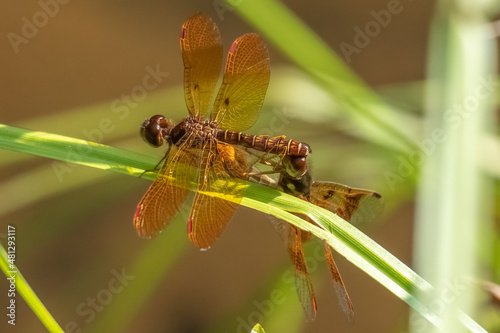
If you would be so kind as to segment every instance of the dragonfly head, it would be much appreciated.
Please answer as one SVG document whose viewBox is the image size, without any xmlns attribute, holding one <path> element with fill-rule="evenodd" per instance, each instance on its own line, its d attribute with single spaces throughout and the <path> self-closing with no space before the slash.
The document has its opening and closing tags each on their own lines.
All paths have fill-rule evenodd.
<svg viewBox="0 0 500 333">
<path fill-rule="evenodd" d="M 299 179 L 308 171 L 307 158 L 306 156 L 299 156 L 289 155 L 284 158 L 283 162 L 286 172 L 291 178 L 295 179 Z"/>
<path fill-rule="evenodd" d="M 309 199 L 312 183 L 313 182 L 310 174 L 307 170 L 302 176 L 298 178 L 294 178 L 287 173 L 282 173 L 279 180 L 278 188 L 284 192 L 291 195 L 296 196 L 300 196 Z"/>
<path fill-rule="evenodd" d="M 145 120 L 141 126 L 140 132 L 143 139 L 149 144 L 154 147 L 160 147 L 164 142 L 169 140 L 170 125 L 164 116 L 160 115 L 153 115 L 149 120 Z"/>
</svg>

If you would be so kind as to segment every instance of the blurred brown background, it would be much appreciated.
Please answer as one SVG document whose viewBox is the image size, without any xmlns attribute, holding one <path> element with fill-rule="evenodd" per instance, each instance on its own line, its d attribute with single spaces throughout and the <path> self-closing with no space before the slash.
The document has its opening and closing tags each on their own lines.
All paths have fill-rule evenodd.
<svg viewBox="0 0 500 333">
<path fill-rule="evenodd" d="M 3 105 L 0 115 L 0 123 L 24 127 L 27 121 L 35 121 L 30 129 L 49 130 L 36 122 L 37 118 L 100 103 L 109 103 L 141 84 L 148 66 L 170 73 L 155 91 L 181 86 L 183 69 L 178 40 L 181 25 L 191 15 L 200 11 L 210 14 L 219 27 L 226 50 L 237 36 L 254 30 L 232 11 L 226 11 L 221 21 L 211 1 L 122 1 L 72 1 L 59 7 L 56 14 L 25 43 L 19 44 L 17 54 L 8 37 L 9 31 L 21 35 L 24 17 L 31 18 L 42 9 L 37 1 L 3 1 L 0 12 L 0 88 Z M 77 308 L 108 285 L 115 272 L 130 271 L 134 256 L 144 250 L 149 242 L 138 238 L 132 226 L 132 219 L 137 203 L 149 185 L 149 181 L 112 174 L 60 195 L 50 196 L 21 210 L 13 211 L 0 222 L 0 234 L 11 224 L 17 227 L 17 263 L 32 287 L 60 324 L 74 322 L 84 332 L 93 331 L 93 322 L 85 323 L 87 315 L 77 314 Z M 182 239 L 185 250 L 150 298 L 125 328 L 124 332 L 232 332 L 241 327 L 239 317 L 246 321 L 255 309 L 254 301 L 260 302 L 271 297 L 261 288 L 291 267 L 281 242 L 264 215 L 246 208 L 241 208 L 222 237 L 209 252 L 201 252 L 187 242 L 185 226 L 170 227 L 159 238 L 170 232 Z M 337 256 L 338 264 L 356 310 L 356 324 L 350 328 L 343 319 L 325 269 L 311 269 L 319 306 L 316 322 L 299 324 L 302 332 L 405 332 L 407 325 L 408 306 L 343 258 Z M 353 56 L 350 66 L 369 84 L 375 86 L 419 80 L 424 77 L 428 28 L 434 2 L 430 1 L 401 2 L 405 9 L 359 54 Z M 362 26 L 371 19 L 370 10 L 386 9 L 388 1 L 313 1 L 283 1 L 286 5 L 337 52 L 342 41 L 352 41 L 355 26 Z M 411 266 L 412 202 L 388 210 L 377 224 L 363 229 L 376 241 L 404 262 Z M 143 119 L 153 114 L 139 114 L 136 108 L 123 122 L 111 112 L 95 118 L 95 128 L 104 116 L 111 118 L 115 126 L 134 130 L 133 134 L 110 138 L 104 135 L 103 143 L 161 157 L 161 151 L 154 151 L 142 142 L 137 131 Z M 41 332 L 46 329 L 18 296 L 17 326 L 11 327 L 1 320 L 0 331 Z M 29 158 L 4 171 L 0 178 L 6 182 L 50 161 L 42 158 Z M 19 196 L 59 185 L 56 176 L 13 190 Z M 155 111 L 177 119 L 187 114 L 181 92 L 173 97 L 182 108 L 175 110 L 159 109 Z M 84 173 L 102 176 L 102 171 L 79 166 L 63 177 L 70 183 Z M 283 65 L 294 66 L 268 42 L 273 70 Z M 324 179 L 365 187 L 374 185 L 360 182 L 359 175 L 342 173 L 341 177 Z M 62 122 L 55 133 L 85 139 L 84 128 L 70 132 Z M 300 129 L 309 125 L 292 124 L 283 134 L 298 140 L 303 140 Z M 284 303 L 276 307 L 294 307 L 297 314 L 301 315 L 300 304 L 293 292 Z M 117 301 L 117 297 L 96 313 L 96 319 Z M 134 143 L 123 147 L 116 143 L 127 139 Z M 1 156 L 7 158 L 18 154 L 2 151 Z M 0 290 L 7 290 L 7 283 L 3 280 Z M 3 192 L 0 196 L 5 199 L 13 194 Z M 162 261 L 149 263 L 162 268 Z M 317 165 L 318 170 L 330 167 Z M 160 254 L 168 259 L 168 252 Z"/>
</svg>

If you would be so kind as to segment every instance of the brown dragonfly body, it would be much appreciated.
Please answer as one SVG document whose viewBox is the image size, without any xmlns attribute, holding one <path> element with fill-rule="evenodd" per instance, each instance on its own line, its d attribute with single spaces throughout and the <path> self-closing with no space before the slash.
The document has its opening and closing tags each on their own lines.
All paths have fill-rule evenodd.
<svg viewBox="0 0 500 333">
<path fill-rule="evenodd" d="M 170 223 L 186 201 L 190 190 L 195 186 L 195 193 L 188 221 L 188 234 L 191 241 L 200 248 L 208 248 L 220 235 L 233 215 L 243 195 L 242 187 L 234 185 L 233 179 L 247 180 L 259 170 L 254 169 L 253 155 L 244 149 L 249 148 L 289 159 L 289 176 L 295 178 L 305 173 L 306 159 L 311 150 L 308 145 L 281 137 L 253 136 L 241 133 L 251 127 L 258 118 L 270 78 L 270 67 L 267 49 L 261 37 L 251 32 L 236 39 L 229 50 L 222 82 L 214 102 L 212 102 L 222 63 L 222 48 L 218 28 L 206 14 L 197 14 L 186 21 L 182 27 L 180 42 L 184 66 L 184 94 L 189 116 L 175 125 L 169 122 L 161 115 L 155 115 L 141 125 L 141 134 L 144 140 L 156 148 L 167 143 L 168 150 L 160 165 L 157 177 L 139 203 L 134 218 L 134 225 L 140 237 L 148 238 L 157 234 Z M 218 192 L 220 196 L 207 195 L 208 192 Z"/>
<path fill-rule="evenodd" d="M 284 171 L 293 179 L 301 178 L 307 171 L 307 167 L 306 160 L 308 155 L 312 152 L 310 147 L 307 143 L 294 141 L 283 136 L 271 137 L 264 135 L 257 136 L 238 132 L 226 131 L 217 131 L 217 138 L 221 141 L 235 145 L 253 149 L 260 152 L 264 152 L 267 154 L 275 154 L 287 159 L 288 163 L 276 163 L 277 166 L 285 166 Z M 279 172 L 280 168 L 275 168 L 274 172 Z"/>
<path fill-rule="evenodd" d="M 142 124 L 141 131 L 142 135 L 147 142 L 155 146 L 159 146 L 166 140 L 170 140 L 172 144 L 179 145 L 181 138 L 188 132 L 194 131 L 199 132 L 201 136 L 214 138 L 221 142 L 252 149 L 256 151 L 279 156 L 279 157 L 288 159 L 288 163 L 273 163 L 277 166 L 287 165 L 286 172 L 293 178 L 299 178 L 307 171 L 306 164 L 306 160 L 308 156 L 312 151 L 310 147 L 307 143 L 288 139 L 284 136 L 272 137 L 265 135 L 255 135 L 220 129 L 215 121 L 201 120 L 191 117 L 185 118 L 181 122 L 174 126 L 166 121 L 164 117 L 160 115 L 156 115 Z M 281 172 L 278 169 L 272 172 Z M 265 156 L 260 158 L 265 160 Z"/>
<path fill-rule="evenodd" d="M 230 144 L 239 145 L 248 148 L 254 149 L 258 151 L 279 155 L 283 155 L 307 157 L 311 153 L 311 149 L 307 143 L 299 142 L 290 139 L 286 139 L 284 136 L 272 137 L 262 135 L 258 136 L 239 132 L 226 131 L 217 131 L 217 139 Z"/>
<path fill-rule="evenodd" d="M 234 186 L 234 179 L 246 180 L 259 174 L 252 160 L 256 156 L 263 165 L 272 166 L 273 170 L 261 174 L 280 172 L 280 180 L 273 185 L 281 190 L 334 212 L 346 220 L 367 220 L 375 216 L 380 196 L 373 192 L 353 189 L 339 184 L 323 182 L 313 182 L 308 172 L 307 157 L 311 152 L 309 145 L 288 139 L 283 136 L 274 137 L 249 135 L 242 132 L 252 126 L 258 118 L 270 77 L 269 57 L 263 40 L 256 34 L 245 34 L 234 41 L 228 54 L 222 84 L 214 102 L 212 102 L 222 62 L 222 48 L 218 28 L 210 18 L 203 14 L 197 14 L 186 21 L 182 28 L 180 41 L 184 67 L 184 94 L 189 116 L 176 124 L 169 123 L 164 116 L 155 115 L 141 125 L 141 134 L 144 140 L 156 148 L 167 143 L 168 149 L 160 164 L 157 178 L 138 204 L 134 218 L 134 225 L 140 237 L 149 238 L 155 236 L 169 224 L 183 206 L 193 185 L 196 189 L 188 221 L 188 235 L 193 244 L 201 248 L 209 248 L 220 235 L 233 215 L 243 195 L 242 186 Z M 295 268 L 296 284 L 299 297 L 308 319 L 314 320 L 316 313 L 316 302 L 302 247 L 302 243 L 310 238 L 311 234 L 279 220 L 276 225 L 284 239 Z M 341 305 L 351 322 L 353 318 L 353 309 L 329 247 L 325 242 L 325 254 Z M 207 192 L 219 192 L 221 196 L 208 195 Z M 260 155 L 253 154 L 252 150 L 264 153 Z"/>
<path fill-rule="evenodd" d="M 298 178 L 291 177 L 287 172 L 281 172 L 279 182 L 273 185 L 285 193 L 298 197 L 335 213 L 344 219 L 358 225 L 373 220 L 381 213 L 383 206 L 380 195 L 371 191 L 353 188 L 333 182 L 313 182 L 308 170 L 302 177 Z M 300 229 L 282 220 L 274 220 L 273 225 L 280 235 L 288 249 L 289 255 L 294 265 L 295 279 L 297 292 L 308 321 L 314 321 L 316 314 L 317 306 L 311 280 L 309 275 L 303 250 L 303 243 L 311 238 L 311 233 Z M 338 300 L 349 323 L 354 323 L 354 310 L 349 296 L 335 262 L 329 245 L 324 241 L 324 253 L 333 281 Z M 313 224 L 315 223 L 306 216 L 301 216 Z M 286 158 L 283 163 L 291 163 Z"/>
</svg>

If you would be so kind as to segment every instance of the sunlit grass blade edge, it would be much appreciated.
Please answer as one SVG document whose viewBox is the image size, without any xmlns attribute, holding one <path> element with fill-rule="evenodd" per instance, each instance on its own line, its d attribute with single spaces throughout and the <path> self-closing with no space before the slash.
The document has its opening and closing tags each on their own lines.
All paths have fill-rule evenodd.
<svg viewBox="0 0 500 333">
<path fill-rule="evenodd" d="M 92 142 L 44 132 L 33 131 L 0 124 L 0 148 L 18 152 L 40 156 L 61 161 L 75 163 L 92 167 L 126 174 L 139 176 L 146 170 L 151 170 L 158 161 L 149 156 L 134 152 L 118 149 L 108 146 Z M 65 167 L 59 162 L 54 162 L 53 166 L 54 170 Z"/>
</svg>

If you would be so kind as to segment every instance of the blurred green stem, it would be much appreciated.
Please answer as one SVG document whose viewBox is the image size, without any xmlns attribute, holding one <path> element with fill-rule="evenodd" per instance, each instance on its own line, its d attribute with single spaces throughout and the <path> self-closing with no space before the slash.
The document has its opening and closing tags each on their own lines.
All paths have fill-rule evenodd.
<svg viewBox="0 0 500 333">
<path fill-rule="evenodd" d="M 486 19 L 478 3 L 473 1 L 447 1 L 438 2 L 431 30 L 429 57 L 425 135 L 428 144 L 427 149 L 421 157 L 424 161 L 417 202 L 415 257 L 416 270 L 432 284 L 434 289 L 423 298 L 424 303 L 439 305 L 438 314 L 441 318 L 442 328 L 432 327 L 419 320 L 418 315 L 410 320 L 412 332 L 464 332 L 457 319 L 459 308 L 472 315 L 476 314 L 470 277 L 476 276 L 478 229 L 482 223 L 479 212 L 487 201 L 481 189 L 480 150 L 481 138 L 484 134 L 484 120 L 491 114 L 497 82 L 495 72 L 496 54 L 493 41 L 486 38 Z M 488 240 L 481 240 L 482 246 L 487 245 Z"/>
<path fill-rule="evenodd" d="M 415 132 L 420 132 L 420 128 L 402 127 L 401 115 L 393 108 L 384 102 L 380 96 L 364 83 L 362 79 L 353 72 L 338 55 L 284 5 L 276 0 L 266 0 L 244 1 L 225 0 L 229 7 L 235 10 L 256 27 L 276 46 L 315 80 L 344 111 L 349 112 L 349 119 L 355 122 L 361 136 L 387 147 L 400 152 L 406 152 L 416 148 L 415 137 Z"/>
<path fill-rule="evenodd" d="M 64 332 L 31 288 L 28 283 L 15 264 L 11 264 L 8 260 L 8 255 L 3 246 L 0 243 L 0 266 L 5 275 L 9 278 L 14 278 L 16 293 L 19 293 L 36 315 L 45 326 L 49 332 Z M 19 309 L 19 298 L 14 297 L 10 299 L 16 300 L 16 308 Z M 11 320 L 8 316 L 2 320 Z"/>
</svg>

